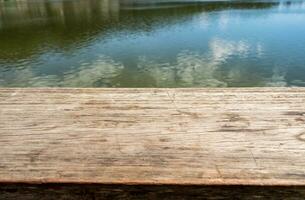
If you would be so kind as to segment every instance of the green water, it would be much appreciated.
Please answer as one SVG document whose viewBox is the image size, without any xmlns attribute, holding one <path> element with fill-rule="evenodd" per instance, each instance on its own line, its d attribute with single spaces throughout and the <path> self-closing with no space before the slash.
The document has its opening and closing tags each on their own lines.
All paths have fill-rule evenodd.
<svg viewBox="0 0 305 200">
<path fill-rule="evenodd" d="M 305 1 L 282 2 L 278 1 L 240 2 L 236 1 L 216 2 L 172 1 L 124 0 L 0 0 L 0 87 L 164 87 L 226 87 L 305 86 Z"/>
</svg>

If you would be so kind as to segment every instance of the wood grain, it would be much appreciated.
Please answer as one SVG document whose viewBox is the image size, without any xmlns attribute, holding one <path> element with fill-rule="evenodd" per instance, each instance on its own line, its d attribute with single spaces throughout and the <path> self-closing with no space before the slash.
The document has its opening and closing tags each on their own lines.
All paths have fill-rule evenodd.
<svg viewBox="0 0 305 200">
<path fill-rule="evenodd" d="M 305 194 L 305 187 L 296 186 L 292 187 L 280 186 L 220 186 L 204 186 L 198 185 L 194 186 L 186 185 L 112 185 L 94 184 L 29 184 L 9 184 L 1 185 L 0 183 L 0 199 L 3 200 L 117 200 L 115 199 L 122 200 L 304 200 Z"/>
<path fill-rule="evenodd" d="M 64 89 L 51 88 L 16 89 L 0 89 L 0 183 L 78 183 L 117 184 L 145 184 L 216 185 L 242 185 L 305 186 L 305 89 L 298 88 L 190 89 Z"/>
</svg>

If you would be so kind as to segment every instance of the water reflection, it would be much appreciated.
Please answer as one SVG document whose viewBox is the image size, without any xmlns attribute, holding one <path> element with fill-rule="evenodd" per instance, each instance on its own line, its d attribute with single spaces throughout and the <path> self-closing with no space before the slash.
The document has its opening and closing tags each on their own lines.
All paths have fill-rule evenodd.
<svg viewBox="0 0 305 200">
<path fill-rule="evenodd" d="M 109 37 L 121 31 L 129 31 L 137 33 L 144 31 L 148 32 L 163 26 L 169 26 L 175 23 L 180 23 L 195 14 L 205 11 L 212 11 L 231 8 L 247 9 L 250 8 L 265 8 L 273 6 L 275 3 L 246 3 L 242 4 L 238 3 L 233 4 L 225 3 L 210 3 L 200 6 L 196 4 L 186 4 L 183 6 L 179 4 L 174 4 L 170 7 L 159 8 L 156 0 L 154 4 L 143 8 L 142 1 L 132 0 L 81 0 L 69 1 L 29 0 L 12 0 L 8 2 L 0 2 L 0 40 L 1 44 L 0 55 L 0 59 L 16 62 L 16 59 L 25 58 L 41 52 L 49 47 L 67 49 L 77 47 L 81 47 L 90 41 L 96 39 L 100 34 L 104 37 Z"/>
<path fill-rule="evenodd" d="M 221 78 L 217 78 L 217 72 L 222 63 L 234 55 L 242 56 L 247 54 L 250 50 L 250 45 L 243 41 L 236 42 L 223 40 L 216 38 L 210 42 L 210 50 L 206 54 L 202 55 L 196 52 L 186 51 L 182 52 L 178 54 L 175 63 L 155 63 L 152 61 L 148 61 L 145 59 L 141 59 L 139 63 L 139 67 L 144 70 L 153 77 L 156 83 L 154 84 L 158 87 L 174 86 L 183 87 L 189 87 L 193 86 L 204 87 L 226 87 L 227 83 Z"/>
<path fill-rule="evenodd" d="M 198 52 L 184 51 L 179 53 L 173 63 L 164 62 L 159 63 L 146 57 L 139 57 L 137 63 L 138 73 L 133 76 L 136 76 L 136 84 L 145 82 L 145 80 L 149 80 L 148 85 L 144 85 L 149 87 L 190 87 L 194 86 L 201 87 L 226 87 L 228 86 L 223 77 L 219 76 L 219 72 L 221 64 L 231 57 L 236 55 L 243 57 L 250 53 L 256 53 L 259 57 L 260 51 L 257 51 L 257 47 L 251 45 L 244 41 L 235 42 L 214 38 L 210 44 L 210 51 L 204 55 L 200 55 Z M 70 87 L 105 87 L 122 86 L 120 78 L 124 72 L 124 65 L 105 56 L 100 56 L 100 58 L 90 64 L 85 62 L 75 70 L 68 71 L 64 74 L 43 76 L 37 76 L 30 69 L 18 70 L 10 76 L 0 76 L 1 84 L 8 87 L 23 86 L 40 87 L 38 86 L 61 87 L 65 86 Z M 259 83 L 266 86 L 286 86 L 285 77 L 278 69 L 275 69 L 270 79 L 262 80 L 255 80 Z M 228 76 L 233 80 L 238 81 L 242 78 L 240 68 L 231 68 Z"/>
<path fill-rule="evenodd" d="M 237 1 L 219 2 L 190 2 L 154 1 L 149 3 L 139 0 L 85 0 L 65 1 L 12 0 L 8 1 L 0 1 L 0 87 L 35 87 L 48 86 L 71 87 L 209 87 L 254 86 L 305 86 L 305 59 L 302 54 L 305 50 L 304 44 L 305 40 L 305 5 L 303 1 L 299 1 L 291 3 L 283 2 L 242 2 Z"/>
</svg>

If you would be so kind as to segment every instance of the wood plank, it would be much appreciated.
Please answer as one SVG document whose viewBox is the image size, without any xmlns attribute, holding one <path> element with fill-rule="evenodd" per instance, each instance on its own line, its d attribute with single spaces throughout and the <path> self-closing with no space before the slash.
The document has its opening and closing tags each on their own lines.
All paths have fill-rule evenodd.
<svg viewBox="0 0 305 200">
<path fill-rule="evenodd" d="M 114 185 L 92 184 L 41 184 L 37 185 L 19 184 L 11 184 L 1 185 L 0 183 L 0 199 L 3 200 L 80 200 L 116 200 L 114 199 L 124 200 L 205 200 L 209 199 L 214 200 L 295 200 L 304 200 L 305 194 L 305 187 L 265 186 L 220 186 L 207 186 L 173 185 Z"/>
<path fill-rule="evenodd" d="M 38 89 L 2 88 L 0 92 L 0 183 L 72 183 L 123 184 L 141 184 L 220 185 L 305 186 L 305 89 L 301 88 L 185 89 L 60 89 Z"/>
</svg>

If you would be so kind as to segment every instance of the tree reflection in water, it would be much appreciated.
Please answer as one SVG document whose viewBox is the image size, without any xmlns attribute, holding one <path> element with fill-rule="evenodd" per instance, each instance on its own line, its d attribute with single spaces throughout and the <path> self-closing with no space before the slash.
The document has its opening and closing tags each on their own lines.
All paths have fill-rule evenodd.
<svg viewBox="0 0 305 200">
<path fill-rule="evenodd" d="M 298 75 L 302 72 L 290 72 L 285 63 L 277 61 L 281 56 L 268 53 L 276 48 L 282 48 L 280 43 L 269 42 L 269 33 L 260 32 L 265 35 L 253 35 L 244 37 L 243 31 L 247 32 L 247 28 L 239 27 L 240 32 L 231 32 L 232 20 L 249 21 L 254 23 L 251 18 L 257 19 L 266 18 L 274 14 L 274 8 L 278 8 L 279 12 L 289 12 L 288 8 L 293 6 L 302 14 L 305 6 L 303 2 L 287 5 L 274 2 L 242 2 L 237 1 L 219 2 L 193 2 L 179 1 L 174 3 L 168 0 L 166 2 L 133 0 L 92 0 L 58 1 L 14 0 L 8 2 L 0 1 L 0 86 L 7 87 L 38 87 L 42 86 L 77 87 L 219 87 L 242 86 L 269 86 L 304 85 L 304 80 Z M 298 57 L 293 65 L 305 72 L 304 59 Z M 162 38 L 164 33 L 171 34 L 176 40 L 169 38 Z M 295 45 L 294 38 L 286 38 L 290 42 Z M 303 22 L 304 17 L 296 18 L 293 19 Z M 187 36 L 193 28 L 194 35 Z M 202 33 L 202 37 L 198 36 L 195 33 Z M 287 52 L 286 56 L 295 56 Z M 302 29 L 294 35 L 302 33 Z M 182 38 L 188 41 L 178 41 Z M 231 33 L 225 34 L 229 29 Z M 299 47 L 300 53 L 303 47 Z"/>
</svg>

